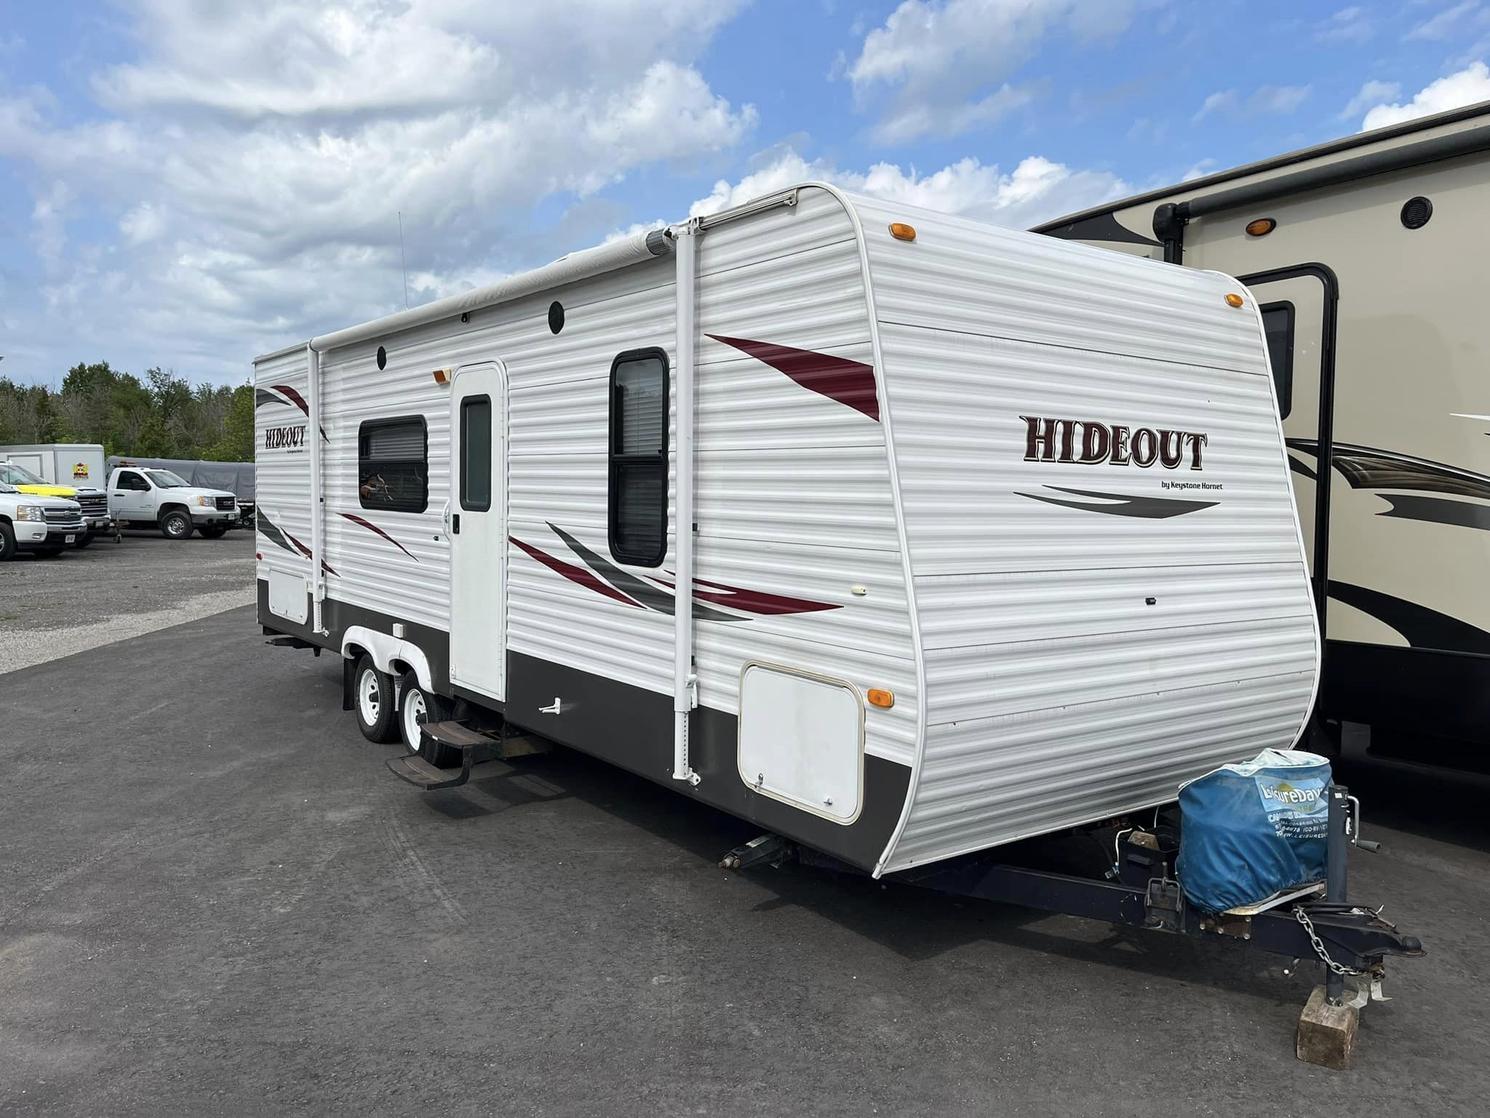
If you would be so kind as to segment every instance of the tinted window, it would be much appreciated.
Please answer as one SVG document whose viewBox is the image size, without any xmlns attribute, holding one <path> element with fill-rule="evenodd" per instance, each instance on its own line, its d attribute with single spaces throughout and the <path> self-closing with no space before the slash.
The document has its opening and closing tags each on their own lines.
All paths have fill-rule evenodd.
<svg viewBox="0 0 1490 1118">
<path fill-rule="evenodd" d="M 460 474 L 460 502 L 463 509 L 469 511 L 488 511 L 491 505 L 492 456 L 491 407 L 489 396 L 467 398 L 462 402 L 460 412 L 460 433 L 461 451 Z"/>
<path fill-rule="evenodd" d="M 660 349 L 622 353 L 612 365 L 610 383 L 609 549 L 617 560 L 652 567 L 662 562 L 666 543 L 668 383 L 667 359 Z"/>
<path fill-rule="evenodd" d="M 131 491 L 148 491 L 149 486 L 141 475 L 133 472 L 123 472 L 117 477 L 116 488 L 120 490 Z"/>
<path fill-rule="evenodd" d="M 1294 305 L 1288 301 L 1264 305 L 1260 308 L 1271 367 L 1275 383 L 1281 417 L 1286 418 L 1291 412 L 1291 402 L 1294 320 Z"/>
<path fill-rule="evenodd" d="M 359 500 L 362 508 L 421 513 L 427 506 L 428 472 L 426 423 L 421 416 L 364 422 L 359 428 Z"/>
</svg>

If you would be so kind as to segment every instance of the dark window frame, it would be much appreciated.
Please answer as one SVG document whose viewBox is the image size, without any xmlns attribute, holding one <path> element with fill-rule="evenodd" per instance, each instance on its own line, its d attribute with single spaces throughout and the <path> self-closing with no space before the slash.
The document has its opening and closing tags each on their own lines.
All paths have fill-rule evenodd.
<svg viewBox="0 0 1490 1118">
<path fill-rule="evenodd" d="M 616 561 L 638 566 L 657 567 L 663 562 L 667 548 L 669 434 L 671 403 L 670 363 L 666 352 L 657 346 L 621 352 L 612 362 L 608 380 L 608 494 L 607 526 L 609 551 Z M 617 374 L 622 365 L 654 359 L 661 363 L 663 411 L 659 451 L 654 454 L 620 454 L 622 409 L 618 409 Z M 655 551 L 629 551 L 618 543 L 618 529 L 621 491 L 625 474 L 655 471 L 660 475 L 659 491 L 661 495 L 657 511 L 658 541 Z"/>
<path fill-rule="evenodd" d="M 1290 300 L 1279 300 L 1259 305 L 1258 312 L 1264 319 L 1264 338 L 1265 344 L 1267 339 L 1265 316 L 1271 311 L 1286 311 L 1286 326 L 1284 334 L 1284 345 L 1285 363 L 1281 372 L 1272 361 L 1273 354 L 1269 348 L 1270 366 L 1279 408 L 1280 419 L 1287 419 L 1291 412 L 1292 398 L 1295 335 L 1297 311 L 1294 303 Z"/>
<path fill-rule="evenodd" d="M 151 491 L 152 486 L 140 471 L 131 469 L 121 471 L 115 481 L 115 488 L 129 492 L 147 492 Z M 142 484 L 127 486 L 123 484 L 127 477 Z"/>
<path fill-rule="evenodd" d="M 357 486 L 360 507 L 376 511 L 421 514 L 428 510 L 429 465 L 428 422 L 423 414 L 415 414 L 366 420 L 358 426 L 358 455 Z M 379 501 L 370 504 L 362 491 L 363 480 L 369 472 L 367 465 L 371 460 L 390 465 L 418 464 L 423 470 L 419 475 L 422 483 L 419 505 L 390 503 Z M 409 425 L 418 422 L 423 442 L 421 457 L 373 460 L 367 453 L 368 433 L 383 428 Z"/>
<path fill-rule="evenodd" d="M 462 397 L 459 410 L 459 427 L 460 449 L 458 502 L 462 511 L 475 512 L 490 512 L 494 479 L 491 458 L 495 444 L 494 431 L 494 416 L 490 394 L 483 394 Z M 487 484 L 486 501 L 482 504 L 468 503 L 468 468 L 469 464 L 467 415 L 470 404 L 485 403 L 487 410 L 488 430 L 487 453 Z"/>
</svg>

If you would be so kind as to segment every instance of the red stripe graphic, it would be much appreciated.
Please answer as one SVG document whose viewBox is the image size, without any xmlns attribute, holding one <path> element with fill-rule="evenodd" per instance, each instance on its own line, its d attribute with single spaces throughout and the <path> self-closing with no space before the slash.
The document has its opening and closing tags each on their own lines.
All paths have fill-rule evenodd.
<svg viewBox="0 0 1490 1118">
<path fill-rule="evenodd" d="M 420 562 L 417 557 L 384 530 L 364 518 L 354 514 L 344 512 L 339 515 L 377 534 L 392 543 L 416 562 Z"/>
<path fill-rule="evenodd" d="M 271 385 L 270 389 L 284 396 L 309 418 L 309 412 L 308 404 L 295 388 L 285 385 Z"/>
<path fill-rule="evenodd" d="M 290 533 L 281 528 L 280 530 L 284 536 L 288 539 L 301 554 L 308 559 L 313 557 L 311 550 L 296 537 Z M 335 575 L 338 573 L 323 559 L 321 563 L 322 568 L 329 574 Z"/>
<path fill-rule="evenodd" d="M 573 582 L 615 600 L 634 607 L 641 608 L 639 604 L 601 580 L 586 569 L 575 566 L 542 551 L 513 536 L 509 536 L 509 540 L 531 557 Z"/>
<path fill-rule="evenodd" d="M 828 397 L 855 409 L 877 421 L 880 417 L 873 368 L 867 364 L 821 353 L 766 342 L 709 334 L 712 339 L 733 347 L 773 367 L 806 389 Z"/>
<path fill-rule="evenodd" d="M 694 579 L 694 599 L 763 616 L 818 612 L 840 608 L 837 604 L 822 603 L 710 582 L 702 579 Z M 675 582 L 657 577 L 656 581 L 670 589 L 675 589 Z M 701 586 L 712 587 L 713 591 L 700 590 Z"/>
</svg>

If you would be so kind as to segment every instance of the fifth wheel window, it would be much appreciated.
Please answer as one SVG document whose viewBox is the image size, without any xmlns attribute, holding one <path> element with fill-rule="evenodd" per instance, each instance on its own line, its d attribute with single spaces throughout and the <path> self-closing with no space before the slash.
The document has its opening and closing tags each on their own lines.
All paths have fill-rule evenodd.
<svg viewBox="0 0 1490 1118">
<path fill-rule="evenodd" d="M 661 564 L 666 546 L 667 491 L 668 369 L 664 352 L 653 349 L 620 354 L 613 363 L 610 380 L 609 539 L 611 553 L 618 561 L 647 566 Z"/>
<path fill-rule="evenodd" d="M 394 419 L 366 421 L 359 428 L 358 446 L 359 468 L 359 503 L 366 509 L 408 512 L 424 512 L 427 506 L 428 475 L 427 430 L 423 417 L 403 417 Z"/>
</svg>

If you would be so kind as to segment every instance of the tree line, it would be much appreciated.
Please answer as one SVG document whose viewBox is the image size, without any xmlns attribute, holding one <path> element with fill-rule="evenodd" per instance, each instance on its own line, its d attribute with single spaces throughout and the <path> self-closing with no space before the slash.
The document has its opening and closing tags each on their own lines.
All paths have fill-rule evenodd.
<svg viewBox="0 0 1490 1118">
<path fill-rule="evenodd" d="M 234 387 L 192 384 L 172 371 L 150 368 L 142 378 L 111 367 L 107 361 L 72 366 L 57 392 L 43 386 L 18 384 L 0 376 L 0 444 L 71 442 L 103 444 L 106 455 L 112 455 L 229 461 L 253 460 L 254 392 L 251 383 Z"/>
</svg>

